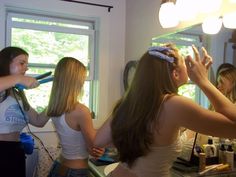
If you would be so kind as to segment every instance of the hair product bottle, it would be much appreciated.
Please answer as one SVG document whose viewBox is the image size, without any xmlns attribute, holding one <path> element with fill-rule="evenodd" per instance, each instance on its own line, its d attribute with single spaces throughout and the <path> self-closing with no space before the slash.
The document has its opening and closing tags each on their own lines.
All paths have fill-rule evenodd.
<svg viewBox="0 0 236 177">
<path fill-rule="evenodd" d="M 206 167 L 206 157 L 205 153 L 199 153 L 199 172 L 204 171 Z"/>
<path fill-rule="evenodd" d="M 216 157 L 217 155 L 216 148 L 214 144 L 213 145 L 213 141 L 210 137 L 208 140 L 208 145 L 207 143 L 204 147 L 206 148 L 204 148 L 207 159 L 209 157 Z"/>
<path fill-rule="evenodd" d="M 223 165 L 226 161 L 225 157 L 226 159 L 225 154 L 226 150 L 224 144 L 221 144 L 220 148 L 219 149 L 219 157 L 218 155 L 219 159 L 219 163 L 223 163 Z"/>
<path fill-rule="evenodd" d="M 234 168 L 234 152 L 232 148 L 232 145 L 228 145 L 226 152 L 225 150 L 226 164 L 227 162 L 230 166 L 231 170 L 235 169 Z"/>
</svg>

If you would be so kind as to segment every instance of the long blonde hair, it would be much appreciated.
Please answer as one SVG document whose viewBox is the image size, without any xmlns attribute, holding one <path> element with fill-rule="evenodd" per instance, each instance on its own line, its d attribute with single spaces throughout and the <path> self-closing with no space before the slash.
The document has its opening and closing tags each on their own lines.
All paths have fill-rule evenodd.
<svg viewBox="0 0 236 177">
<path fill-rule="evenodd" d="M 75 107 L 78 102 L 78 97 L 80 93 L 86 78 L 86 67 L 78 60 L 74 58 L 70 57 L 65 57 L 61 59 L 57 65 L 55 70 L 53 83 L 48 107 L 47 111 L 47 115 L 50 116 L 59 116 L 66 112 L 70 112 L 75 109 Z"/>
<path fill-rule="evenodd" d="M 232 88 L 228 94 L 227 92 L 225 96 L 233 103 L 236 103 L 236 68 L 234 67 L 232 68 L 226 69 L 222 71 L 219 73 L 219 77 L 225 78 L 231 82 L 232 84 Z"/>
</svg>

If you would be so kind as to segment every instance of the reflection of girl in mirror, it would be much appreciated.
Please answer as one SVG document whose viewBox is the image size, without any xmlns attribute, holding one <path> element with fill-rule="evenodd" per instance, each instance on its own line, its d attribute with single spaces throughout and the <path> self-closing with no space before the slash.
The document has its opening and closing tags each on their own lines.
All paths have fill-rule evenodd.
<svg viewBox="0 0 236 177">
<path fill-rule="evenodd" d="M 227 63 L 222 63 L 218 68 L 216 72 L 216 80 L 215 85 L 221 92 L 223 94 L 232 102 L 235 103 L 236 99 L 236 93 L 233 93 L 236 88 L 235 82 L 236 80 L 236 72 L 235 74 L 236 69 L 233 64 Z M 210 110 L 214 110 L 214 108 L 211 103 L 209 107 Z"/>
<path fill-rule="evenodd" d="M 219 75 L 217 79 L 217 87 L 231 102 L 235 103 L 236 101 L 236 68 L 231 68 L 229 69 L 224 70 L 220 72 L 219 71 Z"/>
<path fill-rule="evenodd" d="M 233 68 L 234 68 L 234 65 L 229 63 L 222 63 L 218 68 L 216 72 L 216 80 L 218 77 L 220 72 L 221 72 L 228 69 Z"/>
</svg>

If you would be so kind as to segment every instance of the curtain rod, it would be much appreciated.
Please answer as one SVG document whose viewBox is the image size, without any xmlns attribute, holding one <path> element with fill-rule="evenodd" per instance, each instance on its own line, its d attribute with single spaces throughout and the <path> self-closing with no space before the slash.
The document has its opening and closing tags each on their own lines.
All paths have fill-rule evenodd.
<svg viewBox="0 0 236 177">
<path fill-rule="evenodd" d="M 111 8 L 113 8 L 113 6 L 106 5 L 93 3 L 87 2 L 78 1 L 74 0 L 60 0 L 62 1 L 71 2 L 84 4 L 89 5 L 98 6 L 108 8 L 108 12 L 110 12 Z"/>
</svg>

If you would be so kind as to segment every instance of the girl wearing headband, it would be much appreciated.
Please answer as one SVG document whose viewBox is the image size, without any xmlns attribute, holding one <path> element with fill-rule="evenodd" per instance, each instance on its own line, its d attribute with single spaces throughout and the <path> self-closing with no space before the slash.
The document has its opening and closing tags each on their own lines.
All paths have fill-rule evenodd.
<svg viewBox="0 0 236 177">
<path fill-rule="evenodd" d="M 180 130 L 182 127 L 204 134 L 215 136 L 226 137 L 231 138 L 236 137 L 235 132 L 236 124 L 223 115 L 203 108 L 191 100 L 182 96 L 178 95 L 177 91 L 180 86 L 187 83 L 188 77 L 184 58 L 173 44 L 167 44 L 160 47 L 152 47 L 141 57 L 132 82 L 130 88 L 118 102 L 114 108 L 110 117 L 103 125 L 98 132 L 95 141 L 95 146 L 106 146 L 112 142 L 119 152 L 120 163 L 116 169 L 109 175 L 113 177 L 158 177 L 156 176 L 166 177 L 170 176 L 170 170 L 172 163 L 181 151 L 180 134 Z M 205 59 L 210 57 L 205 50 L 203 50 Z M 206 60 L 205 65 L 211 65 Z M 199 54 L 195 56 L 199 61 Z"/>
</svg>

